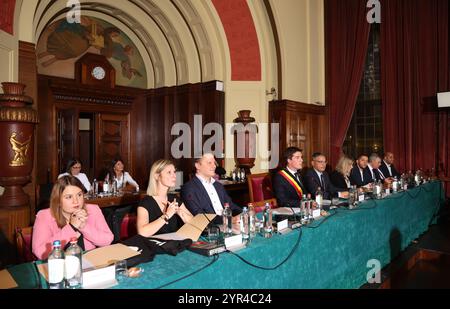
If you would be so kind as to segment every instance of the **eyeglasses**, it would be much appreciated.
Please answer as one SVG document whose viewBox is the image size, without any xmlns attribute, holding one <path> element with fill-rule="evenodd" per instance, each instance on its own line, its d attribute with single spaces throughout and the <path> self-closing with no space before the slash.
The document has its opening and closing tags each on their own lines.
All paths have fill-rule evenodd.
<svg viewBox="0 0 450 309">
<path fill-rule="evenodd" d="M 320 164 L 326 164 L 327 162 L 328 161 L 323 161 L 313 160 L 316 162 Z"/>
</svg>

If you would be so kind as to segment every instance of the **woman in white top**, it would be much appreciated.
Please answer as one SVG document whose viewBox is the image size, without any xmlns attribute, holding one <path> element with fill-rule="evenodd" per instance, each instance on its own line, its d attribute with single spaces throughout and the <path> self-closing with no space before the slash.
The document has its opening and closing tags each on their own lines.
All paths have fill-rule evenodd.
<svg viewBox="0 0 450 309">
<path fill-rule="evenodd" d="M 132 178 L 128 172 L 124 171 L 124 165 L 123 161 L 119 158 L 112 161 L 111 168 L 107 175 L 106 176 L 105 181 L 111 182 L 114 179 L 118 180 L 117 181 L 117 188 L 124 188 L 129 184 L 135 187 L 136 191 L 140 190 L 139 189 L 139 186 L 137 182 Z"/>
<path fill-rule="evenodd" d="M 91 188 L 91 185 L 86 175 L 87 174 L 81 173 L 81 169 L 82 165 L 81 161 L 75 158 L 72 159 L 67 162 L 66 172 L 59 175 L 58 179 L 62 177 L 67 175 L 71 175 L 79 179 L 85 188 L 87 193 L 88 192 L 89 192 Z"/>
</svg>

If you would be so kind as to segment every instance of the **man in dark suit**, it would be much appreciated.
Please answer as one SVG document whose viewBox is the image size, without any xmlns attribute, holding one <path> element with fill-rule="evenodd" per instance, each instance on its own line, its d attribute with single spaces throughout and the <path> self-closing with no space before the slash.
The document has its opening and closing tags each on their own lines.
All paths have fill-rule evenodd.
<svg viewBox="0 0 450 309">
<path fill-rule="evenodd" d="M 296 147 L 288 147 L 283 154 L 282 161 L 283 159 L 282 166 L 285 166 L 275 174 L 272 181 L 272 185 L 278 206 L 283 207 L 299 207 L 302 195 L 308 193 L 303 184 L 300 173 L 303 161 L 302 156 L 302 150 Z"/>
<path fill-rule="evenodd" d="M 372 176 L 370 172 L 367 167 L 368 163 L 368 156 L 364 154 L 361 154 L 356 161 L 356 165 L 354 166 L 350 172 L 350 177 L 349 177 L 351 185 L 355 185 L 359 188 L 367 185 L 373 182 Z"/>
<path fill-rule="evenodd" d="M 375 153 L 374 153 L 370 155 L 369 159 L 368 168 L 371 174 L 372 179 L 375 181 L 379 181 L 388 183 L 392 183 L 391 178 L 386 178 L 382 172 L 380 172 L 379 168 L 381 165 L 381 158 Z"/>
<path fill-rule="evenodd" d="M 189 211 L 195 216 L 200 213 L 215 214 L 218 216 L 213 221 L 219 225 L 222 221 L 222 213 L 224 203 L 228 203 L 233 213 L 233 221 L 239 221 L 239 214 L 243 211 L 240 207 L 233 203 L 222 184 L 214 179 L 216 166 L 216 162 L 212 153 L 205 153 L 202 157 L 195 160 L 196 175 L 188 182 L 181 187 L 181 197 Z"/>
<path fill-rule="evenodd" d="M 384 160 L 381 162 L 381 166 L 379 168 L 380 172 L 384 175 L 385 178 L 393 177 L 397 177 L 397 179 L 400 179 L 401 175 L 400 174 L 395 168 L 393 164 L 394 160 L 394 156 L 392 152 L 386 152 L 384 156 Z"/>
<path fill-rule="evenodd" d="M 344 191 L 340 192 L 331 182 L 329 176 L 325 170 L 327 163 L 325 155 L 321 153 L 317 152 L 312 155 L 312 168 L 308 169 L 305 178 L 305 186 L 308 192 L 312 192 L 311 193 L 312 198 L 315 198 L 315 195 L 319 187 L 320 187 L 323 193 L 323 198 L 329 200 L 335 197 L 339 197 L 348 198 L 348 191 Z"/>
</svg>

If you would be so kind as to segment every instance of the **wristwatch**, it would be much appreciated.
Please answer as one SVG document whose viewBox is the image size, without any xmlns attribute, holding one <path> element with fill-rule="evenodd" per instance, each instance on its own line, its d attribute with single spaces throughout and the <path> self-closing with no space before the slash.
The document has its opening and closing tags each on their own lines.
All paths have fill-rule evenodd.
<svg viewBox="0 0 450 309">
<path fill-rule="evenodd" d="M 161 217 L 165 222 L 165 224 L 168 224 L 169 222 L 169 216 L 167 214 L 163 214 Z"/>
</svg>

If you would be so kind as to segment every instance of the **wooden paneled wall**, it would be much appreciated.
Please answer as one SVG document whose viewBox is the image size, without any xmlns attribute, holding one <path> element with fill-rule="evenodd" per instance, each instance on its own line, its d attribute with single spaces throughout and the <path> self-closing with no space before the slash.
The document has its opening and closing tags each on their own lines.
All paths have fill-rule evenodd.
<svg viewBox="0 0 450 309">
<path fill-rule="evenodd" d="M 26 85 L 25 94 L 33 98 L 33 109 L 37 110 L 38 105 L 37 78 L 37 68 L 36 63 L 35 44 L 21 41 L 19 41 L 19 82 Z M 36 195 L 35 193 L 36 179 L 36 169 L 37 153 L 35 150 L 34 155 L 34 166 L 31 177 L 32 181 L 24 187 L 24 191 L 30 196 L 31 213 L 34 214 L 35 199 Z M 35 143 L 36 145 L 37 137 L 35 133 Z M 34 220 L 33 215 L 31 220 Z"/>
<path fill-rule="evenodd" d="M 38 127 L 38 135 L 37 150 L 39 161 L 37 168 L 37 175 L 38 183 L 46 183 L 49 173 L 51 183 L 59 173 L 56 140 L 56 107 L 63 108 L 75 107 L 85 112 L 130 112 L 130 139 L 129 161 L 126 168 L 140 185 L 141 189 L 145 189 L 148 183 L 149 172 L 152 164 L 157 160 L 163 158 L 173 159 L 171 152 L 172 142 L 179 136 L 171 136 L 172 125 L 179 122 L 187 123 L 191 129 L 191 155 L 193 155 L 194 114 L 202 115 L 201 131 L 208 122 L 216 122 L 224 126 L 224 93 L 216 90 L 216 81 L 146 90 L 124 87 L 115 87 L 114 90 L 108 89 L 96 89 L 77 85 L 75 80 L 39 75 L 39 113 L 41 121 Z M 174 160 L 178 170 L 182 170 L 186 181 L 193 168 L 193 162 L 191 158 Z M 122 105 L 101 104 L 101 100 L 109 97 L 115 97 L 126 102 Z M 92 98 L 90 102 L 69 99 L 74 96 L 80 96 Z M 210 136 L 203 136 L 203 142 Z"/>
<path fill-rule="evenodd" d="M 179 135 L 171 135 L 172 126 L 176 123 L 182 122 L 188 124 L 191 130 L 191 157 L 194 157 L 194 115 L 202 115 L 201 131 L 207 123 L 214 122 L 218 123 L 224 126 L 224 93 L 216 90 L 216 81 L 210 82 L 184 85 L 175 87 L 166 87 L 149 91 L 147 98 L 147 128 L 146 133 L 147 157 L 146 184 L 151 165 L 157 160 L 163 158 L 173 159 L 171 152 L 171 144 Z M 193 170 L 193 159 L 189 158 L 174 159 L 177 169 L 183 171 L 185 181 L 189 179 L 189 175 Z M 205 134 L 202 138 L 203 143 L 210 137 Z"/>
<path fill-rule="evenodd" d="M 328 158 L 329 152 L 329 132 L 328 107 L 308 104 L 287 100 L 278 100 L 269 102 L 269 123 L 280 123 L 280 139 L 279 148 L 280 160 L 284 150 L 290 146 L 296 146 L 303 150 L 303 167 L 311 166 L 312 154 L 315 152 L 323 152 Z"/>
</svg>

